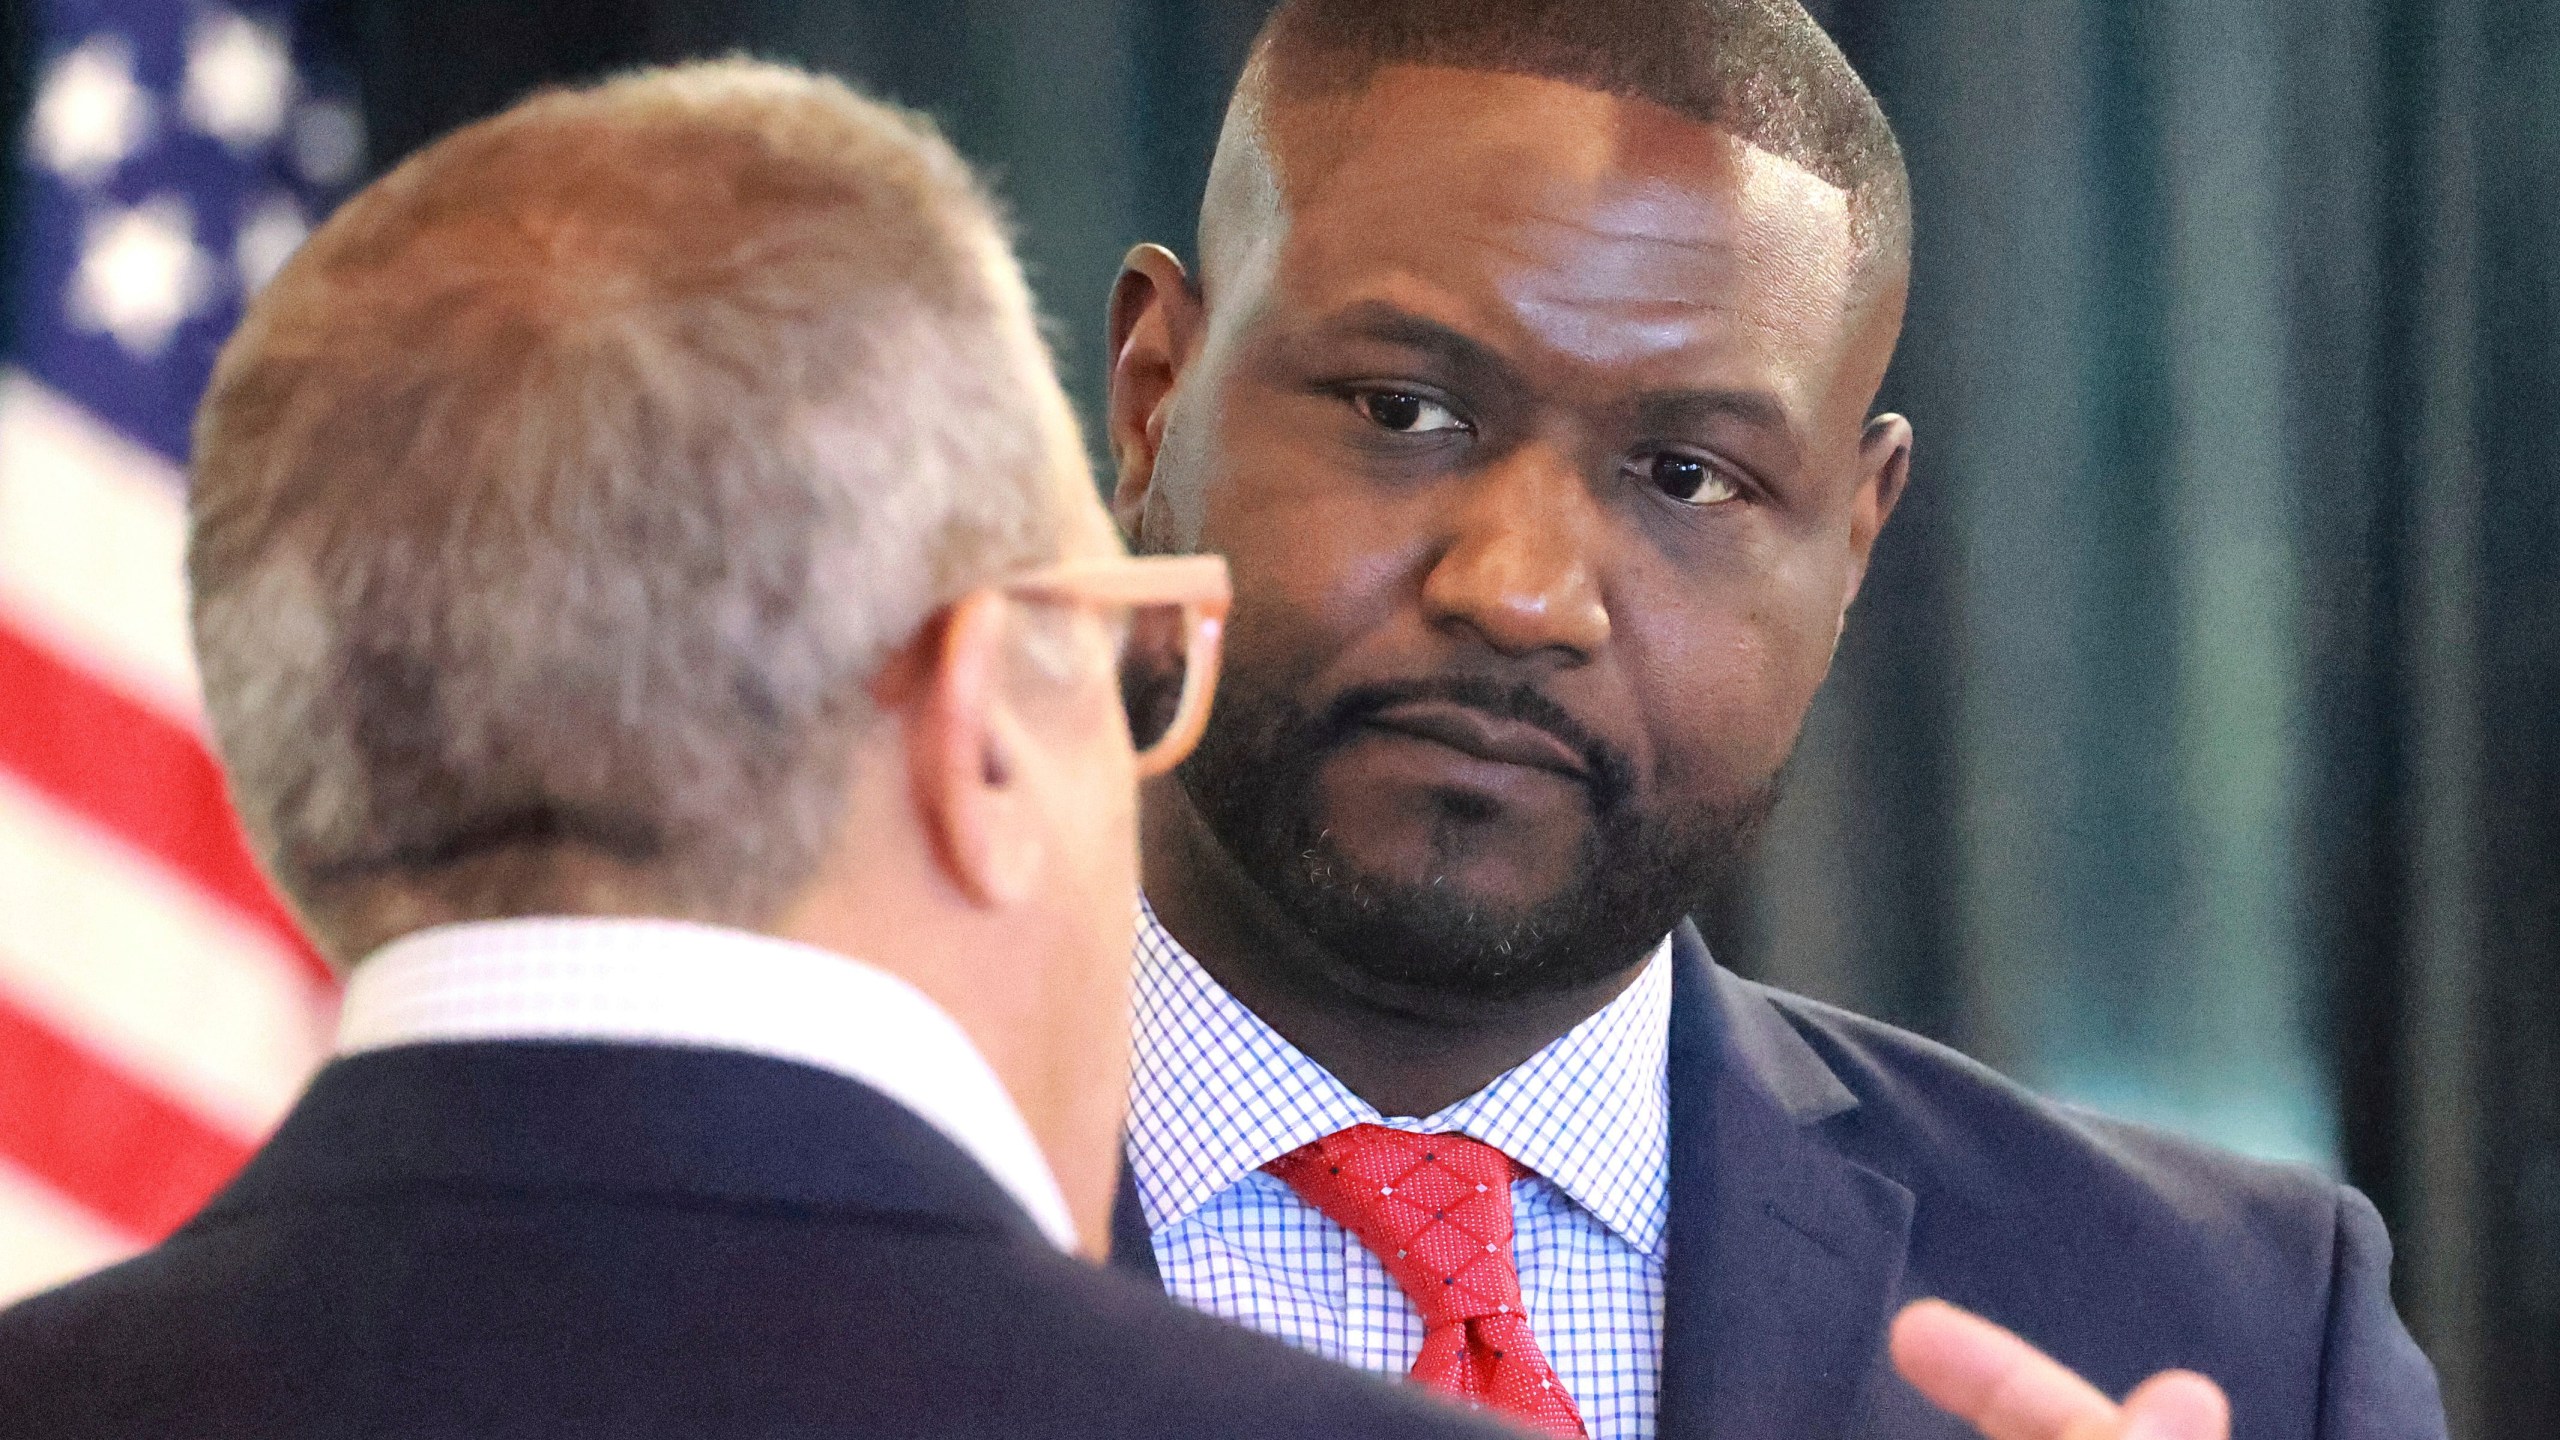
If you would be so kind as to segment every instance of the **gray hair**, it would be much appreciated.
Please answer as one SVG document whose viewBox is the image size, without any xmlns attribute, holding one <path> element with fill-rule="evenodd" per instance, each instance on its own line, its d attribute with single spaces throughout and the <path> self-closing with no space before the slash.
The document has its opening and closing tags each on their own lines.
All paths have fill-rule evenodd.
<svg viewBox="0 0 2560 1440">
<path fill-rule="evenodd" d="M 256 301 L 222 356 L 197 425 L 189 555 L 194 632 L 213 728 L 248 832 L 325 949 L 344 962 L 418 924 L 519 914 L 629 912 L 762 924 L 811 876 L 845 804 L 849 744 L 872 717 L 866 684 L 936 609 L 989 578 L 1057 555 L 1078 442 L 994 204 L 929 123 L 832 82 L 780 67 L 735 61 L 659 70 L 536 98 L 432 145 L 342 207 Z"/>
</svg>

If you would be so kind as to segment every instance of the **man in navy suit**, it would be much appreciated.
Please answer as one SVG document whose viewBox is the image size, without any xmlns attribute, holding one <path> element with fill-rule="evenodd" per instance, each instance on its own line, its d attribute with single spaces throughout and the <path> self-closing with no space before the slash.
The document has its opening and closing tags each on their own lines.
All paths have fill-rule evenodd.
<svg viewBox="0 0 2560 1440">
<path fill-rule="evenodd" d="M 797 72 L 737 62 L 651 73 L 539 99 L 440 142 L 347 204 L 259 298 L 222 360 L 197 431 L 189 578 L 208 705 L 236 803 L 274 875 L 348 979 L 338 1054 L 235 1184 L 161 1247 L 0 1315 L 0 1435 L 31 1437 L 1473 1436 L 1475 1419 L 1191 1312 L 1102 1267 L 1124 1092 L 1136 777 L 1180 756 L 1206 706 L 1226 579 L 1217 559 L 1130 560 L 1110 529 L 991 206 L 958 158 L 919 121 Z"/>
<path fill-rule="evenodd" d="M 1507 1407 L 1555 1433 L 1624 1439 L 1989 1436 L 2417 1440 L 2443 1432 L 2432 1372 L 2390 1307 L 2384 1233 L 2364 1199 L 2312 1173 L 2257 1164 L 2048 1104 L 1936 1045 L 1720 971 L 1683 920 L 1751 840 L 1908 472 L 1910 425 L 1870 411 L 1898 335 L 1909 273 L 1909 185 L 1890 126 L 1837 50 L 1793 0 L 1283 0 L 1258 42 L 1217 150 L 1192 268 L 1154 245 L 1132 252 L 1109 315 L 1118 514 L 1139 550 L 1224 553 L 1238 589 L 1217 719 L 1195 756 L 1147 795 L 1136 1068 L 1120 1256 L 1185 1300 L 1341 1360 L 1471 1394 L 1535 1349 Z M 1444 1171 L 1454 1155 L 1484 1193 L 1508 1181 L 1500 1341 L 1457 1329 L 1382 1179 Z"/>
</svg>

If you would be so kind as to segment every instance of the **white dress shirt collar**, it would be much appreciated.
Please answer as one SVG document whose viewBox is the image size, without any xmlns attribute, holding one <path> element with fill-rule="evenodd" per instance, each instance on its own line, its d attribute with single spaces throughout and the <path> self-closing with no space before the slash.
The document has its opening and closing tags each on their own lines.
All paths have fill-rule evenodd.
<svg viewBox="0 0 2560 1440">
<path fill-rule="evenodd" d="M 1667 1062 L 1671 969 L 1667 936 L 1632 984 L 1604 1008 L 1475 1095 L 1421 1120 L 1385 1117 L 1268 1026 L 1214 980 L 1142 904 L 1137 958 L 1134 1069 L 1129 1145 L 1135 1179 L 1151 1230 L 1173 1225 L 1273 1158 L 1349 1126 L 1368 1122 L 1423 1132 L 1459 1131 L 1494 1146 L 1550 1181 L 1638 1251 L 1660 1260 L 1668 1214 Z"/>
<path fill-rule="evenodd" d="M 1076 1233 L 1052 1171 L 1011 1097 L 957 1022 L 916 987 L 884 970 L 827 950 L 733 929 L 672 921 L 565 917 L 506 920 L 434 927 L 403 937 L 359 963 L 346 986 L 336 1050 L 343 1055 L 408 1044 L 497 1040 L 566 1040 L 685 1046 L 741 1051 L 828 1070 L 870 1086 L 928 1121 L 993 1177 L 1060 1249 L 1073 1249 Z"/>
</svg>

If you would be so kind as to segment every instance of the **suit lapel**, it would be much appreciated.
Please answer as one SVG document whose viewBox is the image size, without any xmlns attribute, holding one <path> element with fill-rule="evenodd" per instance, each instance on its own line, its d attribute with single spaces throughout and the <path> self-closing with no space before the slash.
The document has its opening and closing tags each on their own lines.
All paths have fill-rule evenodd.
<svg viewBox="0 0 2560 1440">
<path fill-rule="evenodd" d="M 1134 1177 L 1134 1170 L 1124 1155 L 1112 1218 L 1112 1243 L 1108 1259 L 1111 1266 L 1161 1289 L 1161 1274 L 1153 1251 L 1151 1233 Z"/>
<path fill-rule="evenodd" d="M 1672 1206 L 1668 1242 L 1665 1344 L 1659 1431 L 1662 1440 L 1822 1440 L 1847 1434 L 1858 1401 L 1879 1362 L 1890 1309 L 1899 1289 L 1914 1202 L 1905 1187 L 1848 1159 L 1822 1139 L 1822 1123 L 1855 1108 L 1857 1099 L 1760 991 L 1714 965 L 1693 928 L 1677 934 L 1669 1067 Z"/>
</svg>

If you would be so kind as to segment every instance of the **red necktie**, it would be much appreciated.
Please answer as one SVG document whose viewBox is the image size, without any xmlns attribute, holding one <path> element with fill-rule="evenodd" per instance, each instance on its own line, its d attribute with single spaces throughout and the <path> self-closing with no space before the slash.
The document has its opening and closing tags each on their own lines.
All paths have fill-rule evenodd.
<svg viewBox="0 0 2560 1440">
<path fill-rule="evenodd" d="M 1582 1437 L 1587 1434 L 1574 1403 L 1531 1334 L 1511 1250 L 1513 1235 L 1510 1183 L 1523 1170 L 1501 1150 L 1457 1134 L 1424 1135 L 1364 1124 L 1333 1134 L 1272 1161 L 1264 1168 L 1288 1183 L 1303 1199 L 1361 1239 L 1403 1289 L 1425 1321 L 1424 1342 L 1411 1372 L 1412 1380 L 1513 1417 L 1551 1436 Z"/>
</svg>

